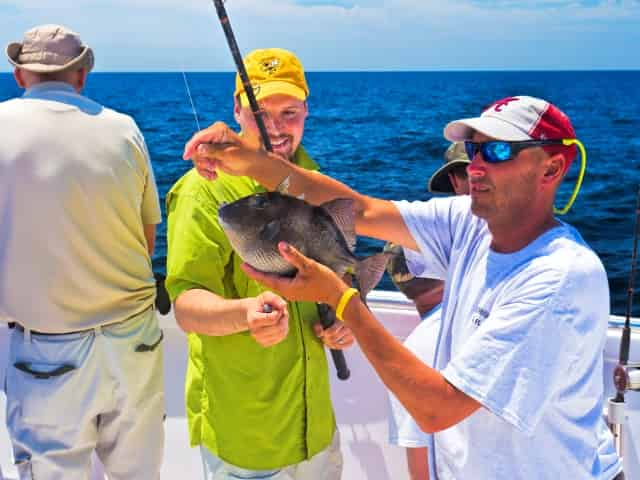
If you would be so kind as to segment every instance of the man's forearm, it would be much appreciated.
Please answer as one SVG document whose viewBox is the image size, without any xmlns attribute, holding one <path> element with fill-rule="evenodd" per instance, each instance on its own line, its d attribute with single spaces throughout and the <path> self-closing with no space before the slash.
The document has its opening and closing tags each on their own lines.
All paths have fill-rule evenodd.
<svg viewBox="0 0 640 480">
<path fill-rule="evenodd" d="M 451 385 L 439 372 L 425 364 L 406 348 L 379 323 L 363 303 L 357 299 L 353 299 L 348 304 L 343 315 L 346 325 L 351 328 L 360 347 L 384 383 L 394 394 L 425 432 L 433 432 L 442 430 L 456 424 L 477 410 L 482 405 Z"/>
<path fill-rule="evenodd" d="M 304 169 L 277 155 L 260 151 L 261 159 L 255 162 L 250 175 L 269 190 L 273 190 L 288 177 L 289 179 L 288 194 L 296 196 L 304 194 L 305 201 L 317 205 L 338 198 L 352 198 L 357 203 L 361 201 L 362 195 L 340 182 L 332 178 L 315 171 Z M 363 205 L 356 205 L 356 209 L 362 209 Z"/>
<path fill-rule="evenodd" d="M 226 299 L 204 289 L 191 289 L 180 294 L 175 302 L 174 307 L 177 323 L 186 332 L 198 333 L 211 336 L 222 336 L 248 330 L 247 319 L 247 308 L 245 299 Z"/>
<path fill-rule="evenodd" d="M 392 202 L 362 195 L 339 181 L 315 171 L 306 170 L 276 155 L 262 151 L 258 154 L 262 156 L 261 162 L 253 162 L 257 166 L 251 171 L 250 175 L 269 190 L 273 190 L 284 180 L 288 177 L 288 194 L 295 196 L 304 195 L 304 199 L 311 204 L 318 205 L 339 198 L 348 198 L 354 200 L 356 232 L 361 235 L 393 242 L 414 250 L 418 248 L 399 212 Z"/>
</svg>

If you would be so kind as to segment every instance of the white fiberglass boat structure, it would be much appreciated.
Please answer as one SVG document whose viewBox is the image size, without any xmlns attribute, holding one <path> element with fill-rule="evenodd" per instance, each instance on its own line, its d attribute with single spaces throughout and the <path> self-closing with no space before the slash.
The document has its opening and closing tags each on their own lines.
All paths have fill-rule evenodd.
<svg viewBox="0 0 640 480">
<path fill-rule="evenodd" d="M 332 395 L 341 436 L 341 447 L 345 462 L 343 478 L 347 480 L 408 480 L 404 448 L 389 445 L 387 429 L 388 406 L 386 389 L 356 345 L 345 353 L 352 377 L 345 381 L 337 380 L 331 360 Z M 187 352 L 186 338 L 175 322 L 173 315 L 159 317 L 164 333 L 166 405 L 167 409 L 165 453 L 162 475 L 163 479 L 202 479 L 202 468 L 198 449 L 189 447 L 186 419 L 183 399 Z M 412 303 L 397 292 L 374 291 L 369 295 L 368 302 L 378 319 L 398 338 L 403 340 L 420 321 Z M 624 467 L 627 480 L 640 480 L 640 392 L 627 391 L 623 413 L 627 423 L 622 427 L 622 438 Z M 623 318 L 611 316 L 605 351 L 605 366 L 604 379 L 606 390 L 606 400 L 614 395 L 612 372 L 617 363 Z M 17 473 L 11 459 L 11 449 L 5 425 L 5 397 L 0 393 L 0 480 L 17 479 Z M 4 383 L 9 331 L 5 324 L 0 324 L 0 382 Z M 640 322 L 635 320 L 631 335 L 630 362 L 640 362 Z M 93 480 L 104 478 L 99 462 L 95 461 Z"/>
</svg>

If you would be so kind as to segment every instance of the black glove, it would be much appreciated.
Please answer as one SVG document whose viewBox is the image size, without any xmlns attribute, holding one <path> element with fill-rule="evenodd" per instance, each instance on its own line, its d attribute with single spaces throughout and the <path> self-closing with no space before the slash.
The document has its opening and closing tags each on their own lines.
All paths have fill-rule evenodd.
<svg viewBox="0 0 640 480">
<path fill-rule="evenodd" d="M 156 296 L 155 303 L 156 309 L 160 314 L 165 315 L 169 313 L 171 309 L 171 302 L 167 291 L 166 290 L 164 282 L 165 282 L 165 275 L 158 272 L 154 272 L 154 275 L 156 283 Z"/>
</svg>

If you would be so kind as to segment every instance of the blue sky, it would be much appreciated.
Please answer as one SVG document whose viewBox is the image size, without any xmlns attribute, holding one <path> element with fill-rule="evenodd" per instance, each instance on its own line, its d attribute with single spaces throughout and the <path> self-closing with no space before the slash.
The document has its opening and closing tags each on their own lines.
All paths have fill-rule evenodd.
<svg viewBox="0 0 640 480">
<path fill-rule="evenodd" d="M 291 49 L 298 54 L 307 70 L 436 70 L 549 69 L 640 69 L 640 0 L 545 0 L 536 2 L 512 0 L 227 0 L 226 5 L 241 51 L 274 46 Z M 96 53 L 96 71 L 230 71 L 233 65 L 211 0 L 0 0 L 2 44 L 21 39 L 24 30 L 41 23 L 61 23 L 77 31 Z M 9 63 L 0 61 L 0 71 L 10 71 Z"/>
</svg>

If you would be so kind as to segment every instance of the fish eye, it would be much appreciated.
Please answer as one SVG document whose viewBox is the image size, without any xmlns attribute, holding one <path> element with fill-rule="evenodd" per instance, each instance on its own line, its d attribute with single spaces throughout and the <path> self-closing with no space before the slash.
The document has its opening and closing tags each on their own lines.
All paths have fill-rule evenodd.
<svg viewBox="0 0 640 480">
<path fill-rule="evenodd" d="M 257 197 L 254 197 L 252 204 L 253 203 L 252 207 L 259 209 L 261 209 L 265 208 L 266 204 L 266 199 L 262 196 L 255 196 Z"/>
</svg>

